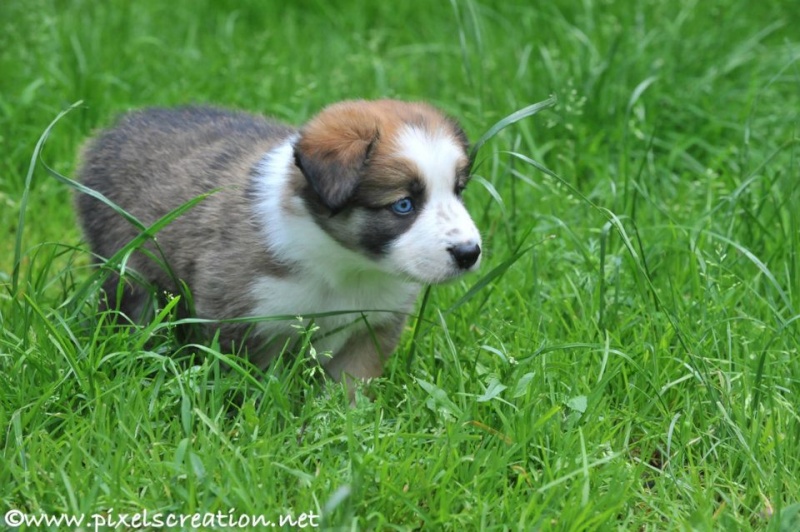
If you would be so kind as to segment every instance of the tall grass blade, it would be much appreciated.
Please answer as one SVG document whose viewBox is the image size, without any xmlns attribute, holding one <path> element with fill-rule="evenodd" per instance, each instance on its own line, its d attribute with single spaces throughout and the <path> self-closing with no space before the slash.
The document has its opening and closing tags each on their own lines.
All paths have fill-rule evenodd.
<svg viewBox="0 0 800 532">
<path fill-rule="evenodd" d="M 55 126 L 63 117 L 83 103 L 82 101 L 77 101 L 65 110 L 63 110 L 53 119 L 39 138 L 35 146 L 30 162 L 26 176 L 23 192 L 20 204 L 20 209 L 15 237 L 14 252 L 14 258 L 12 274 L 11 291 L 13 297 L 16 297 L 18 289 L 20 269 L 22 260 L 22 244 L 25 225 L 25 217 L 35 168 L 41 152 L 50 133 Z"/>
<path fill-rule="evenodd" d="M 557 103 L 557 97 L 554 94 L 547 99 L 531 105 L 517 111 L 505 117 L 496 123 L 483 135 L 474 144 L 470 152 L 470 160 L 474 161 L 477 154 L 482 146 L 501 131 L 509 126 L 526 118 L 534 115 L 545 109 L 552 107 Z"/>
</svg>

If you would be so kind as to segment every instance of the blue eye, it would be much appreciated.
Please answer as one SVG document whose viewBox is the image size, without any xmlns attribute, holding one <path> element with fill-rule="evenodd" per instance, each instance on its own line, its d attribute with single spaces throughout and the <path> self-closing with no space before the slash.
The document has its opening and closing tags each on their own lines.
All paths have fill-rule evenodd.
<svg viewBox="0 0 800 532">
<path fill-rule="evenodd" d="M 391 206 L 392 211 L 397 214 L 402 215 L 406 215 L 411 213 L 414 209 L 414 204 L 411 198 L 406 197 L 393 203 Z"/>
</svg>

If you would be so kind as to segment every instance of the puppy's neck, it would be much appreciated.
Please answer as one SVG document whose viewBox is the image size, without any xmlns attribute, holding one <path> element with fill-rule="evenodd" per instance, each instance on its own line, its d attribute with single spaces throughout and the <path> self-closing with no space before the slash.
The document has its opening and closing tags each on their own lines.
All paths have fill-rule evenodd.
<svg viewBox="0 0 800 532">
<path fill-rule="evenodd" d="M 292 136 L 266 153 L 256 166 L 253 185 L 254 195 L 254 211 L 266 245 L 276 260 L 303 275 L 310 275 L 321 278 L 333 288 L 366 288 L 370 285 L 382 285 L 393 279 L 399 283 L 406 284 L 403 280 L 381 269 L 376 262 L 338 242 L 319 226 L 302 195 L 306 187 L 305 178 L 294 163 L 294 145 L 298 136 Z M 410 281 L 407 284 L 417 284 Z"/>
</svg>

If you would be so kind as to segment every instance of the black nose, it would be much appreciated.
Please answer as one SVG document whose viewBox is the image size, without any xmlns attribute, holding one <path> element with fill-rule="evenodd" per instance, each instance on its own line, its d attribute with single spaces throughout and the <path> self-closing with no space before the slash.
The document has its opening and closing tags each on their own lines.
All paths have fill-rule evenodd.
<svg viewBox="0 0 800 532">
<path fill-rule="evenodd" d="M 457 264 L 462 269 L 467 269 L 474 265 L 480 256 L 481 250 L 479 244 L 472 242 L 467 242 L 469 243 L 460 244 L 447 248 Z"/>
</svg>

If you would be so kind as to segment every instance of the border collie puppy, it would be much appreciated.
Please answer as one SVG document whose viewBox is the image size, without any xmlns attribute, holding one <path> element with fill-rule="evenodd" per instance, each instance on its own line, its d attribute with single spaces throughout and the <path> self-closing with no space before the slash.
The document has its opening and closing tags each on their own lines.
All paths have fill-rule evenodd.
<svg viewBox="0 0 800 532">
<path fill-rule="evenodd" d="M 169 224 L 130 256 L 126 266 L 157 289 L 178 294 L 183 283 L 190 289 L 196 317 L 220 320 L 245 317 L 300 316 L 320 327 L 313 338 L 321 366 L 335 380 L 376 378 L 393 350 L 422 285 L 447 281 L 480 266 L 481 237 L 461 199 L 470 171 L 466 136 L 457 123 L 427 104 L 389 100 L 360 101 L 333 103 L 299 129 L 254 115 L 204 107 L 140 110 L 123 116 L 115 126 L 99 134 L 83 151 L 80 180 L 148 226 L 197 196 L 212 193 Z M 245 348 L 252 362 L 263 368 L 298 335 L 297 322 L 264 320 L 253 323 L 216 323 L 224 349 Z M 97 257 L 110 258 L 141 231 L 104 203 L 84 193 L 77 198 L 78 213 L 88 242 Z M 104 287 L 110 305 L 135 320 L 142 320 L 150 292 L 128 280 L 118 291 L 119 276 L 110 277 Z"/>
</svg>

